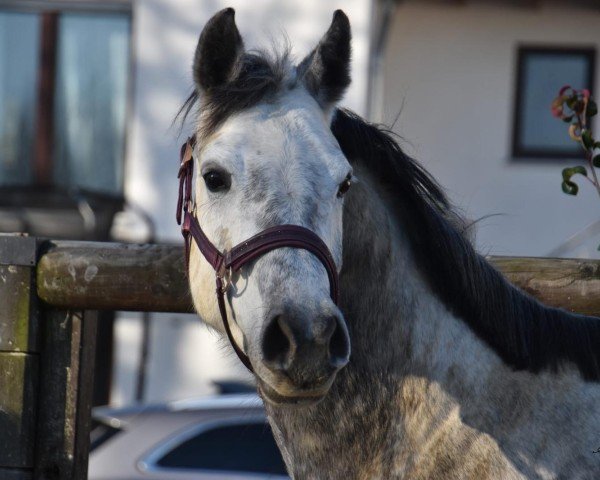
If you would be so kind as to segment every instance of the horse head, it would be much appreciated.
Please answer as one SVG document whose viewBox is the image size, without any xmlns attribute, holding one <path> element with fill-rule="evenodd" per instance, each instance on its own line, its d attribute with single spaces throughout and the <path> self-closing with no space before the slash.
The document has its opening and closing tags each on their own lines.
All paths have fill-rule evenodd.
<svg viewBox="0 0 600 480">
<path fill-rule="evenodd" d="M 352 181 L 352 169 L 331 132 L 330 125 L 335 106 L 350 83 L 350 25 L 343 11 L 335 12 L 331 26 L 314 50 L 296 66 L 286 53 L 273 58 L 261 52 L 247 52 L 235 23 L 233 9 L 226 9 L 213 16 L 201 33 L 193 63 L 195 94 L 200 103 L 194 151 L 198 172 L 194 184 L 195 202 L 194 213 L 207 237 L 218 250 L 226 252 L 265 229 L 282 225 L 298 225 L 315 233 L 328 248 L 338 273 L 342 266 L 342 215 L 344 196 Z M 260 390 L 267 401 L 280 404 L 311 404 L 327 395 L 338 371 L 349 362 L 350 341 L 343 315 L 331 297 L 327 270 L 314 254 L 301 248 L 282 247 L 265 253 L 232 274 L 227 287 L 225 303 L 233 340 L 250 360 Z M 224 330 L 214 291 L 215 271 L 193 243 L 189 263 L 191 291 L 197 311 L 204 321 L 218 330 Z"/>
</svg>

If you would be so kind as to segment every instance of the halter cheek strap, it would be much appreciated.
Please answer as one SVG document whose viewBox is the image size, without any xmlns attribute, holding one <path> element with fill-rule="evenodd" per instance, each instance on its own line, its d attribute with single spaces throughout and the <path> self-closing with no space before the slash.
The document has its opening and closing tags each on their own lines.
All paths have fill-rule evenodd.
<svg viewBox="0 0 600 480">
<path fill-rule="evenodd" d="M 238 271 L 246 264 L 274 249 L 286 247 L 305 249 L 316 256 L 326 269 L 330 285 L 330 297 L 338 305 L 339 291 L 339 280 L 336 266 L 332 256 L 325 243 L 312 231 L 304 227 L 296 225 L 282 225 L 269 228 L 242 242 L 226 252 L 220 252 L 205 235 L 193 211 L 192 192 L 193 170 L 193 151 L 195 144 L 195 137 L 190 137 L 180 150 L 179 193 L 176 216 L 178 224 L 182 225 L 182 234 L 184 238 L 186 265 L 188 272 L 192 238 L 205 258 L 216 272 L 216 291 L 219 308 L 225 331 L 231 344 L 242 363 L 253 373 L 253 368 L 248 357 L 234 339 L 228 321 L 225 298 L 233 273 Z"/>
</svg>

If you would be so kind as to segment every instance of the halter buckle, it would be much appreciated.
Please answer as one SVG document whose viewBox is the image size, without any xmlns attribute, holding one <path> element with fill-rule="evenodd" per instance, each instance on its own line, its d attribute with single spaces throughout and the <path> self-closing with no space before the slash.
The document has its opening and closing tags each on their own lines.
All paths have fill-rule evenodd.
<svg viewBox="0 0 600 480">
<path fill-rule="evenodd" d="M 193 156 L 193 150 L 195 143 L 195 137 L 189 137 L 186 142 L 182 147 L 180 153 L 180 170 L 184 169 L 188 163 L 192 160 Z"/>
<path fill-rule="evenodd" d="M 221 294 L 225 294 L 232 283 L 232 278 L 233 274 L 232 267 L 226 267 L 224 261 L 217 271 L 216 275 L 221 281 L 222 286 L 221 287 Z"/>
<path fill-rule="evenodd" d="M 195 204 L 194 200 L 190 198 L 184 205 L 188 212 L 192 214 L 195 214 Z"/>
</svg>

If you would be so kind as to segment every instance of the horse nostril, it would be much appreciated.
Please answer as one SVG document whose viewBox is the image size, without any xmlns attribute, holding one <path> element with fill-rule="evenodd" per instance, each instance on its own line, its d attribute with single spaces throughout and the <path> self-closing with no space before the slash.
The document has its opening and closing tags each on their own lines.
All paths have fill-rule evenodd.
<svg viewBox="0 0 600 480">
<path fill-rule="evenodd" d="M 262 346 L 263 361 L 271 370 L 284 372 L 289 376 L 297 379 L 306 377 L 311 383 L 315 377 L 326 371 L 328 375 L 334 370 L 338 370 L 347 364 L 350 353 L 350 344 L 348 334 L 343 320 L 335 315 L 318 317 L 311 320 L 301 315 L 282 315 L 274 316 L 263 331 Z"/>
<path fill-rule="evenodd" d="M 295 347 L 292 333 L 283 316 L 280 315 L 273 318 L 267 327 L 264 333 L 262 346 L 264 361 L 273 368 L 278 369 L 284 369 L 288 367 Z"/>
<path fill-rule="evenodd" d="M 337 329 L 337 321 L 335 317 L 326 317 L 321 320 L 314 321 L 315 325 L 313 332 L 315 341 L 323 345 L 329 346 L 330 343 Z"/>
<path fill-rule="evenodd" d="M 350 346 L 348 334 L 342 320 L 334 316 L 333 329 L 329 342 L 329 353 L 332 366 L 340 368 L 346 365 L 348 361 L 350 353 Z"/>
</svg>

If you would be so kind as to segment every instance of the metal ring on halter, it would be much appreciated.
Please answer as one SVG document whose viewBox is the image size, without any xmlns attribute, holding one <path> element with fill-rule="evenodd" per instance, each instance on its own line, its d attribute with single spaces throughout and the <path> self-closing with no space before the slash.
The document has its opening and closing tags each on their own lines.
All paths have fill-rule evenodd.
<svg viewBox="0 0 600 480">
<path fill-rule="evenodd" d="M 225 264 L 223 263 L 220 268 L 216 275 L 221 279 L 222 283 L 221 291 L 224 295 L 232 283 L 233 271 L 231 266 L 225 268 Z"/>
</svg>

